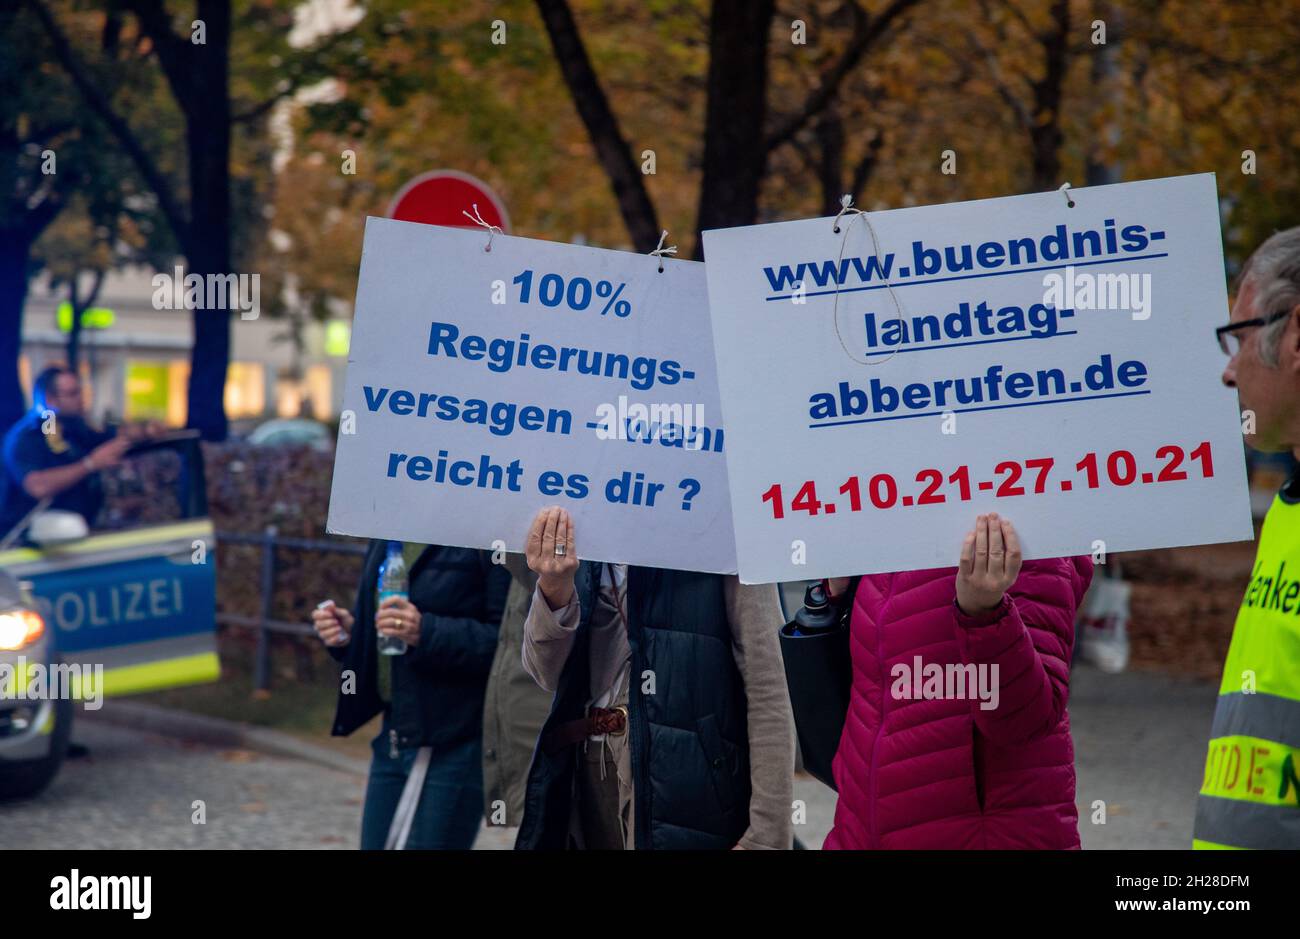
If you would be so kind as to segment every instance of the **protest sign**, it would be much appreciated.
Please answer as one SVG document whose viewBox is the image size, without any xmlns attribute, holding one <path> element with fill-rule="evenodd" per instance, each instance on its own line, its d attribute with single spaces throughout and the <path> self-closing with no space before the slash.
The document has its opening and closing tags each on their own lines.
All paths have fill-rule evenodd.
<svg viewBox="0 0 1300 939">
<path fill-rule="evenodd" d="M 712 573 L 736 570 L 703 264 L 647 256 L 464 230 L 370 218 L 367 222 L 328 523 L 330 532 L 446 545 L 521 550 L 532 518 L 540 507 L 557 503 L 573 513 L 579 557 Z"/>
<path fill-rule="evenodd" d="M 1212 331 L 1228 314 L 1214 177 L 1199 175 L 1051 193 L 711 231 L 704 236 L 711 313 L 728 436 L 727 458 L 742 581 L 755 582 L 955 566 L 964 534 L 979 513 L 996 511 L 1016 524 L 1027 559 L 1249 539 L 1252 535 L 1236 394 L 1219 383 L 1226 362 Z"/>
</svg>

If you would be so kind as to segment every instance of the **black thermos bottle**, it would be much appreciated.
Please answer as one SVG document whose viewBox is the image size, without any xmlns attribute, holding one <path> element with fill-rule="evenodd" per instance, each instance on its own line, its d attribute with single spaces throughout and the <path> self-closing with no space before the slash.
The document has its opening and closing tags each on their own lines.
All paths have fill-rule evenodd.
<svg viewBox="0 0 1300 939">
<path fill-rule="evenodd" d="M 804 769 L 830 787 L 835 788 L 831 767 L 838 745 L 848 705 L 851 679 L 851 667 L 847 624 L 841 610 L 831 603 L 822 584 L 818 582 L 806 588 L 804 605 L 781 630 L 780 640 L 788 687 Z"/>
<path fill-rule="evenodd" d="M 791 625 L 794 636 L 816 635 L 837 628 L 840 613 L 830 602 L 823 584 L 819 580 L 806 588 L 804 606 L 797 612 Z"/>
</svg>

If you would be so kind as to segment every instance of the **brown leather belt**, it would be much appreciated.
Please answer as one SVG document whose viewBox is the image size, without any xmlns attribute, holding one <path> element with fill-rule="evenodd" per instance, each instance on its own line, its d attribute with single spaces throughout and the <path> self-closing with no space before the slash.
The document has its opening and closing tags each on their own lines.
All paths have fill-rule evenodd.
<svg viewBox="0 0 1300 939">
<path fill-rule="evenodd" d="M 605 734 L 620 736 L 627 732 L 628 712 L 626 707 L 620 706 L 613 708 L 589 708 L 587 715 L 583 718 L 566 722 L 555 727 L 546 735 L 544 749 L 552 753 L 573 745 L 591 736 Z"/>
</svg>

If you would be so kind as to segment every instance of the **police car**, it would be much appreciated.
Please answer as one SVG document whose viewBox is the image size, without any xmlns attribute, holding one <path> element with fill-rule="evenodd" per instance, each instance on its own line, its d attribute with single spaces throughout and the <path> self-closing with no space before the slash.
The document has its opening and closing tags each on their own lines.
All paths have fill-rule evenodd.
<svg viewBox="0 0 1300 939">
<path fill-rule="evenodd" d="M 202 454 L 196 432 L 178 432 L 136 445 L 128 457 L 165 448 L 178 454 L 181 469 L 176 478 L 177 519 L 117 531 L 89 533 L 80 514 L 37 510 L 3 538 L 8 544 L 24 533 L 29 546 L 0 549 L 0 799 L 38 794 L 54 778 L 66 752 L 75 706 L 97 707 L 102 698 L 218 680 L 220 674 L 215 637 L 215 544 L 207 507 Z"/>
</svg>

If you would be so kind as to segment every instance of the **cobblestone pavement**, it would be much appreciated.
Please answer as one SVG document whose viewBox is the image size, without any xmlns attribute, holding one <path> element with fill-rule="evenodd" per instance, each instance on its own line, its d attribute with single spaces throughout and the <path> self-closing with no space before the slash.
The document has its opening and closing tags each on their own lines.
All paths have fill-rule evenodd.
<svg viewBox="0 0 1300 939">
<path fill-rule="evenodd" d="M 50 788 L 33 801 L 0 805 L 0 827 L 5 848 L 353 848 L 357 842 L 365 778 L 296 760 L 182 742 L 98 722 L 80 721 L 74 738 L 90 746 L 90 757 L 68 761 Z M 1087 667 L 1075 671 L 1071 697 L 1082 840 L 1085 848 L 1189 848 L 1192 823 L 1215 694 L 1214 686 L 1141 672 L 1107 676 Z M 831 826 L 835 793 L 807 776 L 796 779 L 795 798 L 803 801 L 806 817 L 795 831 L 806 848 L 819 848 Z M 516 829 L 483 830 L 475 847 L 482 849 L 509 849 Z M 1106 805 L 1106 824 L 1092 823 L 1092 804 L 1099 799 Z M 205 803 L 206 825 L 193 823 L 195 799 Z"/>
<path fill-rule="evenodd" d="M 85 719 L 74 725 L 74 740 L 88 745 L 91 756 L 67 761 L 49 789 L 33 800 L 0 805 L 0 829 L 5 847 L 32 848 L 353 848 L 357 843 L 364 779 L 304 762 L 267 756 L 244 750 L 228 750 L 186 743 Z M 207 824 L 194 824 L 195 800 L 204 802 Z"/>
</svg>

